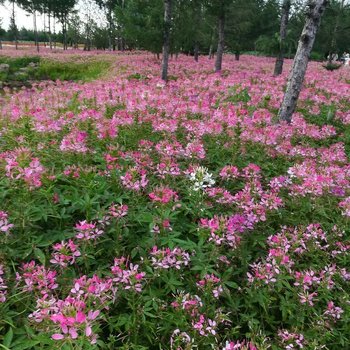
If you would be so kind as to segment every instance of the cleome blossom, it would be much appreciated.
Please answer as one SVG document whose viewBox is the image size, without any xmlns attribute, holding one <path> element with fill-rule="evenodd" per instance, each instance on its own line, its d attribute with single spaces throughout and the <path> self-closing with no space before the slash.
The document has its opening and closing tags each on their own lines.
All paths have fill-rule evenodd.
<svg viewBox="0 0 350 350">
<path fill-rule="evenodd" d="M 69 342 L 84 339 L 88 340 L 91 344 L 95 344 L 97 340 L 97 335 L 93 332 L 92 328 L 96 320 L 100 314 L 100 310 L 89 310 L 85 302 L 69 296 L 65 300 L 45 299 L 38 300 L 37 309 L 29 318 L 46 326 L 45 329 L 50 331 L 52 334 L 51 338 L 56 341 L 67 341 Z"/>
<path fill-rule="evenodd" d="M 192 183 L 192 187 L 191 187 L 193 191 L 198 192 L 199 190 L 203 190 L 214 185 L 216 181 L 212 178 L 213 176 L 208 170 L 207 168 L 201 166 L 197 166 L 189 170 L 188 178 Z"/>
<path fill-rule="evenodd" d="M 71 239 L 67 242 L 63 241 L 54 245 L 53 248 L 54 251 L 52 255 L 52 259 L 49 261 L 53 264 L 60 265 L 58 266 L 65 267 L 74 264 L 76 258 L 80 256 L 81 254 L 79 250 L 78 251 L 78 247 Z"/>
<path fill-rule="evenodd" d="M 4 303 L 6 301 L 7 287 L 7 286 L 3 277 L 5 273 L 4 271 L 4 267 L 1 263 L 0 266 L 0 303 Z"/>
<path fill-rule="evenodd" d="M 172 250 L 169 248 L 162 249 L 158 249 L 155 245 L 150 252 L 152 266 L 156 269 L 167 269 L 174 268 L 180 270 L 184 266 L 188 265 L 190 261 L 190 257 L 188 253 L 184 251 L 180 248 L 176 247 Z"/>
<path fill-rule="evenodd" d="M 258 348 L 250 342 L 242 341 L 227 341 L 224 348 L 221 350 L 258 350 Z"/>
<path fill-rule="evenodd" d="M 6 212 L 2 211 L 0 211 L 0 232 L 9 233 L 9 232 L 14 225 L 9 223 L 8 218 L 8 214 Z"/>
</svg>

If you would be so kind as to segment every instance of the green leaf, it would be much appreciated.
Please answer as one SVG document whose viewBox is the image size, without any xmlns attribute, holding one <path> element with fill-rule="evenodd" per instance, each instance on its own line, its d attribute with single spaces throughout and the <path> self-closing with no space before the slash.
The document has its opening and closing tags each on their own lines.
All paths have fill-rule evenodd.
<svg viewBox="0 0 350 350">
<path fill-rule="evenodd" d="M 226 284 L 226 285 L 232 288 L 237 289 L 238 288 L 238 284 L 234 282 L 228 282 L 230 281 L 224 283 Z"/>
<path fill-rule="evenodd" d="M 13 330 L 11 327 L 4 337 L 3 341 L 3 345 L 6 347 L 10 347 L 10 346 L 12 342 L 13 336 Z"/>
<path fill-rule="evenodd" d="M 34 251 L 35 257 L 38 259 L 41 264 L 45 265 L 46 261 L 46 257 L 42 250 L 38 248 L 35 248 Z"/>
<path fill-rule="evenodd" d="M 14 350 L 24 350 L 29 349 L 36 345 L 40 343 L 40 341 L 36 340 L 25 340 L 16 346 L 11 349 Z"/>
<path fill-rule="evenodd" d="M 9 348 L 2 344 L 0 344 L 0 347 L 1 349 L 10 350 Z"/>
</svg>

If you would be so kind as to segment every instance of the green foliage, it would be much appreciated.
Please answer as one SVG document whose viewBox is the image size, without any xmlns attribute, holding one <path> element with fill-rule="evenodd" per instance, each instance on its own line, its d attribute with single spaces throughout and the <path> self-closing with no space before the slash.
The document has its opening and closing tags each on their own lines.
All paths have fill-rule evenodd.
<svg viewBox="0 0 350 350">
<path fill-rule="evenodd" d="M 107 60 L 98 60 L 90 59 L 85 61 L 79 62 L 79 59 L 75 60 L 74 58 L 68 61 L 60 61 L 45 59 L 43 59 L 37 56 L 26 56 L 18 58 L 11 58 L 4 56 L 0 56 L 0 64 L 3 63 L 9 64 L 10 68 L 8 73 L 2 73 L 0 80 L 6 82 L 17 81 L 21 81 L 25 82 L 29 80 L 59 80 L 90 81 L 96 79 L 107 71 L 110 66 L 110 62 Z"/>
<path fill-rule="evenodd" d="M 342 68 L 342 64 L 334 63 L 329 63 L 329 61 L 326 65 L 322 65 L 325 69 L 331 71 L 339 69 L 341 66 Z"/>
<path fill-rule="evenodd" d="M 1 56 L 0 54 L 0 64 L 2 63 L 9 64 L 10 66 L 10 72 L 14 72 L 20 70 L 18 69 L 26 67 L 31 63 L 36 63 L 36 64 L 40 62 L 40 57 L 38 56 L 26 56 L 15 58 L 10 58 L 6 56 Z"/>
<path fill-rule="evenodd" d="M 148 0 L 131 0 L 126 2 L 124 7 L 116 7 L 116 17 L 121 26 L 122 34 L 130 47 L 148 50 L 152 52 L 161 52 L 162 44 L 163 16 L 163 0 L 158 0 L 154 1 Z"/>
<path fill-rule="evenodd" d="M 60 62 L 47 60 L 43 60 L 40 65 L 34 76 L 37 80 L 75 80 L 88 81 L 93 80 L 97 78 L 107 71 L 110 66 L 110 62 L 104 61 L 92 60 L 88 62 Z"/>
<path fill-rule="evenodd" d="M 310 56 L 310 60 L 319 61 L 323 61 L 324 59 L 324 55 L 318 52 L 313 51 Z"/>
</svg>

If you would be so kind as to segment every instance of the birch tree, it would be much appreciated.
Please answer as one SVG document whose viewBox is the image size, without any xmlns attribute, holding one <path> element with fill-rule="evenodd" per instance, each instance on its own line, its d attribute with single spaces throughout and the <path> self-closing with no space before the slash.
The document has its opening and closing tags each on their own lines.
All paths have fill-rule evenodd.
<svg viewBox="0 0 350 350">
<path fill-rule="evenodd" d="M 10 25 L 9 30 L 13 36 L 13 39 L 15 43 L 15 47 L 17 51 L 18 49 L 18 28 L 16 22 L 15 3 L 15 1 L 13 0 L 11 1 L 10 2 L 12 7 L 10 19 Z"/>
<path fill-rule="evenodd" d="M 215 71 L 217 72 L 221 71 L 222 67 L 222 62 L 224 50 L 225 38 L 224 33 L 225 35 L 225 4 L 224 0 L 221 0 L 220 3 L 218 11 L 218 43 L 216 56 L 215 67 Z"/>
<path fill-rule="evenodd" d="M 298 99 L 302 86 L 307 68 L 308 62 L 315 39 L 317 31 L 320 25 L 322 14 L 324 13 L 328 0 L 309 0 L 306 9 L 306 17 L 304 27 L 299 40 L 296 54 L 294 59 L 293 66 L 288 79 L 287 87 L 278 115 L 279 120 L 290 123 L 297 104 Z"/>
<path fill-rule="evenodd" d="M 279 51 L 277 56 L 276 59 L 274 71 L 274 76 L 280 75 L 283 72 L 284 54 L 285 41 L 287 34 L 287 27 L 289 18 L 289 14 L 291 5 L 291 0 L 283 0 L 282 6 L 281 17 L 280 29 L 279 38 Z"/>
<path fill-rule="evenodd" d="M 6 33 L 6 32 L 2 27 L 2 18 L 0 18 L 0 50 L 2 50 L 2 35 Z M 0 0 L 0 4 L 1 6 L 1 2 Z"/>
<path fill-rule="evenodd" d="M 165 81 L 169 80 L 168 79 L 168 66 L 170 47 L 170 36 L 171 20 L 172 0 L 164 0 L 164 29 L 163 40 L 162 61 L 162 69 L 161 78 Z"/>
<path fill-rule="evenodd" d="M 42 8 L 42 3 L 38 0 L 17 0 L 17 2 L 23 9 L 33 15 L 33 27 L 35 35 L 35 45 L 37 49 L 38 53 L 39 51 L 39 42 L 38 35 L 37 20 L 37 16 L 38 12 L 41 12 Z"/>
<path fill-rule="evenodd" d="M 339 29 L 340 21 L 341 16 L 343 12 L 345 1 L 346 0 L 341 0 L 339 4 L 339 9 L 337 9 L 337 10 L 334 27 L 332 35 L 331 40 L 330 50 L 328 56 L 328 64 L 331 64 L 332 62 L 332 58 L 335 56 L 337 48 L 337 41 L 336 43 L 337 38 L 337 34 Z"/>
</svg>

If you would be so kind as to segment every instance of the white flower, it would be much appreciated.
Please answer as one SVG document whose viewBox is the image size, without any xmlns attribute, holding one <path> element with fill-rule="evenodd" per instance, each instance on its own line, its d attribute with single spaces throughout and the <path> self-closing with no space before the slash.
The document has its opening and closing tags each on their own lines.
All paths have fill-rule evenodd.
<svg viewBox="0 0 350 350">
<path fill-rule="evenodd" d="M 189 175 L 189 178 L 191 182 L 193 182 L 192 190 L 197 191 L 213 186 L 215 184 L 215 180 L 211 177 L 214 176 L 210 173 L 209 173 L 207 168 L 201 166 L 197 166 Z"/>
</svg>

